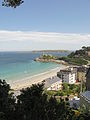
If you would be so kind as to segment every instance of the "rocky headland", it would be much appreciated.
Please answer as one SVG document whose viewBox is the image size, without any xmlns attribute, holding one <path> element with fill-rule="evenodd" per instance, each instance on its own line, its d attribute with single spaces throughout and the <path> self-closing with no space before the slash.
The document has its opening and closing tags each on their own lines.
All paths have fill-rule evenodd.
<svg viewBox="0 0 90 120">
<path fill-rule="evenodd" d="M 50 59 L 37 58 L 35 59 L 34 60 L 34 61 L 41 62 L 53 62 L 59 64 L 68 65 L 68 63 L 62 60 Z"/>
</svg>

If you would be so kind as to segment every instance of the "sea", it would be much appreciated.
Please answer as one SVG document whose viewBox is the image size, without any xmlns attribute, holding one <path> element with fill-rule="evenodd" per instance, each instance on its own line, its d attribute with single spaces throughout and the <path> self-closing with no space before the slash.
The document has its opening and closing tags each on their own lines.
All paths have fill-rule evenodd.
<svg viewBox="0 0 90 120">
<path fill-rule="evenodd" d="M 30 77 L 31 75 L 31 77 L 35 75 L 37 75 L 41 73 L 46 72 L 52 69 L 54 69 L 61 66 L 62 68 L 62 65 L 50 62 L 48 63 L 35 62 L 34 59 L 38 57 L 44 53 L 40 52 L 0 52 L 0 79 L 5 80 L 8 82 L 10 82 L 20 80 L 26 77 Z M 66 56 L 70 53 L 68 52 L 51 52 L 47 53 L 44 54 L 51 54 L 55 56 Z"/>
</svg>

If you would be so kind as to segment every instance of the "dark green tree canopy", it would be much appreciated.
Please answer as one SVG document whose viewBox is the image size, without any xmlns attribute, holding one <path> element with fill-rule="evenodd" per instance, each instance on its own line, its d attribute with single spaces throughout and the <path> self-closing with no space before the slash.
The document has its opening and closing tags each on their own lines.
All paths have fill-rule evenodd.
<svg viewBox="0 0 90 120">
<path fill-rule="evenodd" d="M 21 5 L 24 1 L 22 0 L 3 0 L 2 5 L 3 6 L 16 8 L 16 7 Z"/>
<path fill-rule="evenodd" d="M 0 120 L 90 120 L 90 114 L 86 113 L 81 113 L 79 116 L 75 115 L 75 113 L 72 108 L 71 109 L 68 103 L 68 99 L 65 100 L 61 98 L 58 102 L 54 95 L 53 97 L 48 98 L 48 96 L 44 91 L 44 84 L 41 84 L 33 85 L 30 87 L 21 90 L 21 94 L 15 98 L 17 98 L 16 102 L 15 99 L 12 97 L 15 97 L 11 94 L 10 89 L 11 91 L 9 84 L 6 83 L 5 80 L 0 80 Z"/>
</svg>

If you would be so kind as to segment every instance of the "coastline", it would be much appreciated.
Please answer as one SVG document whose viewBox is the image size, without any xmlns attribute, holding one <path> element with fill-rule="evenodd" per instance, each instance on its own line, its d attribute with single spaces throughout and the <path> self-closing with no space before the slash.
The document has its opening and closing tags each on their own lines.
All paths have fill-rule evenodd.
<svg viewBox="0 0 90 120">
<path fill-rule="evenodd" d="M 57 64 L 68 65 L 68 63 L 62 60 L 51 59 L 47 60 L 49 59 L 37 58 L 35 59 L 34 60 L 34 61 L 39 62 L 45 63 L 52 62 Z"/>
<path fill-rule="evenodd" d="M 19 90 L 23 88 L 29 87 L 33 84 L 41 83 L 42 81 L 48 78 L 50 78 L 57 75 L 57 71 L 58 72 L 61 70 L 59 69 L 64 69 L 68 66 L 61 66 L 63 67 L 59 67 L 49 70 L 49 71 L 34 75 L 34 76 L 27 77 L 20 80 L 14 81 L 12 83 L 8 83 L 11 85 L 11 89 L 15 90 L 15 91 Z"/>
</svg>

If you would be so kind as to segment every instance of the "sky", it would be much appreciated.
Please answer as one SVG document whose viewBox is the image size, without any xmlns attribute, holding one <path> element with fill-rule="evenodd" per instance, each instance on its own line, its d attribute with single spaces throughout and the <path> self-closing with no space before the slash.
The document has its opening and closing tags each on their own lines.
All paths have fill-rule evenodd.
<svg viewBox="0 0 90 120">
<path fill-rule="evenodd" d="M 13 8 L 2 7 L 1 4 L 1 0 L 0 3 L 0 51 L 28 51 L 33 50 L 52 49 L 59 49 L 74 50 L 79 49 L 83 46 L 90 46 L 90 0 L 24 0 L 24 3 L 20 6 L 15 9 Z"/>
</svg>

